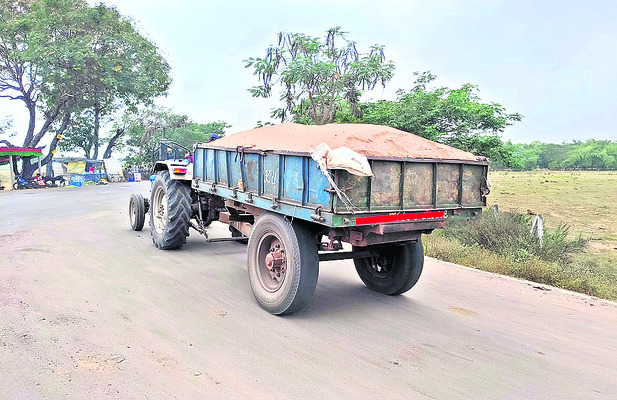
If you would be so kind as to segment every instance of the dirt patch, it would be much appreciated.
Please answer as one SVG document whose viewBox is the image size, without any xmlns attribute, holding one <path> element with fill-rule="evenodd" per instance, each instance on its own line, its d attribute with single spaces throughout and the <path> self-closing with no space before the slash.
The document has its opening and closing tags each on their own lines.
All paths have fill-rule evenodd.
<svg viewBox="0 0 617 400">
<path fill-rule="evenodd" d="M 109 357 L 97 354 L 92 354 L 94 355 L 89 355 L 84 358 L 80 360 L 78 365 L 80 369 L 82 369 L 102 373 L 111 373 L 117 371 L 121 362 L 125 360 L 125 357 L 121 355 L 113 355 Z"/>
<path fill-rule="evenodd" d="M 428 140 L 418 136 L 386 126 L 362 124 L 330 124 L 318 126 L 314 126 L 291 123 L 284 123 L 277 125 L 269 126 L 241 132 L 230 135 L 213 142 L 212 145 L 233 148 L 240 146 L 263 150 L 273 150 L 308 153 L 315 149 L 318 145 L 325 142 L 332 148 L 345 147 L 349 148 L 368 157 L 416 158 L 425 159 L 444 159 L 474 161 L 481 159 L 470 153 Z"/>
<path fill-rule="evenodd" d="M 460 314 L 467 315 L 477 315 L 477 313 L 475 311 L 464 308 L 452 306 L 451 308 L 450 306 L 450 310 Z"/>
</svg>

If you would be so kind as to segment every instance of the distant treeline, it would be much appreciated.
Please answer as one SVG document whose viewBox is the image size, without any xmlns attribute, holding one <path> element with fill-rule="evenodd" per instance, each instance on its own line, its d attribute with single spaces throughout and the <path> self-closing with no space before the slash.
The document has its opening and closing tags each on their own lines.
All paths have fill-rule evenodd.
<svg viewBox="0 0 617 400">
<path fill-rule="evenodd" d="M 606 141 L 590 139 L 584 142 L 578 142 L 557 144 L 537 142 L 526 144 L 516 144 L 509 142 L 503 144 L 505 152 L 508 156 L 506 161 L 499 159 L 492 160 L 491 167 L 497 169 L 503 169 L 507 168 L 524 170 L 541 169 L 586 169 L 617 170 L 617 141 Z"/>
</svg>

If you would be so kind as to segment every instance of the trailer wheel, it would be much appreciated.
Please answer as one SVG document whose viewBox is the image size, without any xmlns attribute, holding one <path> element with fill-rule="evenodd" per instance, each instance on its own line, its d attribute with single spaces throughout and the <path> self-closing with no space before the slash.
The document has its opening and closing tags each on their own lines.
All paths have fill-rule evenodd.
<svg viewBox="0 0 617 400">
<path fill-rule="evenodd" d="M 145 200 L 141 194 L 132 194 L 130 198 L 129 207 L 129 217 L 132 230 L 137 231 L 141 231 L 143 228 L 145 220 L 146 207 L 145 206 Z"/>
<path fill-rule="evenodd" d="M 189 223 L 191 215 L 191 196 L 189 186 L 179 181 L 171 179 L 168 171 L 160 171 L 157 174 L 151 190 L 150 209 L 150 230 L 153 242 L 157 248 L 164 250 L 181 248 L 186 243 L 186 239 L 189 234 Z"/>
<path fill-rule="evenodd" d="M 309 304 L 315 290 L 318 278 L 319 265 L 316 240 L 308 230 L 300 225 L 291 223 L 279 215 L 267 213 L 261 215 L 257 220 L 253 228 L 248 245 L 248 273 L 251 289 L 259 305 L 268 312 L 277 315 L 287 314 L 304 309 Z"/>
<path fill-rule="evenodd" d="M 375 256 L 366 258 L 354 258 L 354 263 L 359 276 L 366 286 L 370 289 L 388 295 L 399 295 L 411 289 L 418 281 L 422 272 L 424 260 L 423 245 L 419 238 L 418 241 L 402 244 L 377 245 L 368 247 L 354 247 L 354 250 L 369 249 L 375 253 Z"/>
</svg>

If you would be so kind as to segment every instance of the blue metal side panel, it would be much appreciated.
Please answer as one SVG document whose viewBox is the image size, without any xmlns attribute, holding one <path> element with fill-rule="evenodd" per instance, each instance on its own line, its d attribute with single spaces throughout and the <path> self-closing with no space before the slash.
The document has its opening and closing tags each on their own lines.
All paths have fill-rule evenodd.
<svg viewBox="0 0 617 400">
<path fill-rule="evenodd" d="M 205 150 L 203 149 L 199 149 L 199 148 L 194 151 L 193 176 L 196 178 L 203 179 L 204 175 Z"/>
<path fill-rule="evenodd" d="M 283 188 L 282 197 L 286 200 L 302 203 L 303 199 L 304 186 L 303 177 L 303 157 L 297 156 L 288 156 L 290 155 L 284 157 Z"/>
<path fill-rule="evenodd" d="M 216 180 L 214 156 L 214 150 L 210 149 L 206 149 L 205 168 L 206 166 L 205 171 L 206 171 L 204 180 L 212 181 Z"/>
<path fill-rule="evenodd" d="M 237 201 L 241 203 L 250 203 L 252 206 L 260 208 L 264 210 L 280 214 L 294 218 L 302 219 L 308 221 L 313 221 L 311 216 L 314 211 L 313 209 L 305 207 L 299 204 L 294 204 L 278 203 L 275 208 L 272 207 L 273 203 L 271 199 L 254 196 L 249 202 L 247 193 L 239 192 L 233 194 L 232 189 L 221 187 L 217 187 L 215 192 L 212 191 L 212 187 L 206 183 L 199 183 L 197 187 L 199 191 L 213 194 L 220 197 L 230 199 L 234 195 L 234 201 Z M 321 215 L 326 219 L 321 223 L 327 226 L 333 226 L 333 214 L 326 212 Z"/>
<path fill-rule="evenodd" d="M 263 194 L 277 198 L 278 198 L 279 194 L 280 166 L 279 163 L 279 155 L 269 154 L 263 157 Z"/>
<path fill-rule="evenodd" d="M 242 174 L 240 155 L 236 156 L 236 152 L 228 152 L 229 160 L 229 166 L 230 178 L 231 178 L 229 186 L 233 188 L 238 186 L 238 181 L 243 179 Z"/>
<path fill-rule="evenodd" d="M 330 208 L 330 194 L 324 190 L 330 187 L 328 180 L 323 174 L 314 160 L 308 158 L 308 203 L 314 205 L 321 205 L 328 209 Z"/>
<path fill-rule="evenodd" d="M 260 155 L 256 154 L 245 154 L 244 166 L 245 170 L 245 177 L 244 182 L 246 186 L 246 190 L 255 192 L 259 193 L 259 189 L 260 177 L 261 177 L 259 165 L 260 163 Z"/>
<path fill-rule="evenodd" d="M 216 179 L 217 183 L 221 183 L 227 185 L 228 185 L 227 156 L 227 152 L 223 150 L 215 150 L 215 156 L 216 172 L 217 174 Z"/>
</svg>

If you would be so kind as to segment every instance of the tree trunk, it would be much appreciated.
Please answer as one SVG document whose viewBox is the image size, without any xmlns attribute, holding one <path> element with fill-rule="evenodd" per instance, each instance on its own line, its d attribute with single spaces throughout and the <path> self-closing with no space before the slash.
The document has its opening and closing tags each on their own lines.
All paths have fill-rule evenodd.
<svg viewBox="0 0 617 400">
<path fill-rule="evenodd" d="M 54 108 L 54 110 L 46 114 L 46 118 L 44 123 L 40 130 L 36 135 L 29 143 L 25 143 L 23 147 L 35 147 L 39 142 L 42 138 L 48 131 L 51 126 L 56 120 L 60 112 L 60 107 L 59 105 Z"/>
<path fill-rule="evenodd" d="M 36 105 L 33 101 L 29 100 L 24 100 L 29 113 L 29 123 L 27 133 L 24 142 L 24 147 L 28 147 L 34 136 L 34 132 L 36 123 Z"/>
<path fill-rule="evenodd" d="M 116 132 L 112 137 L 109 142 L 103 156 L 103 159 L 107 159 L 112 157 L 111 156 L 112 150 L 115 145 L 119 139 L 124 133 L 124 128 L 117 128 Z"/>
<path fill-rule="evenodd" d="M 95 104 L 94 109 L 94 130 L 93 137 L 94 151 L 93 158 L 95 161 L 98 157 L 99 147 L 99 139 L 100 117 L 100 105 L 97 100 Z"/>
<path fill-rule="evenodd" d="M 313 96 L 311 91 L 309 90 L 308 92 L 311 109 L 310 111 L 311 115 L 311 118 L 315 124 L 319 124 L 317 113 L 317 110 Z"/>
<path fill-rule="evenodd" d="M 53 158 L 58 141 L 59 141 L 58 136 L 62 135 L 69 125 L 72 113 L 67 112 L 64 116 L 60 127 L 53 138 L 49 146 L 49 151 L 45 157 L 41 161 L 41 166 L 48 164 Z M 38 161 L 31 162 L 31 157 L 23 159 L 23 168 L 22 175 L 25 179 L 31 177 L 34 172 L 38 167 Z"/>
</svg>

